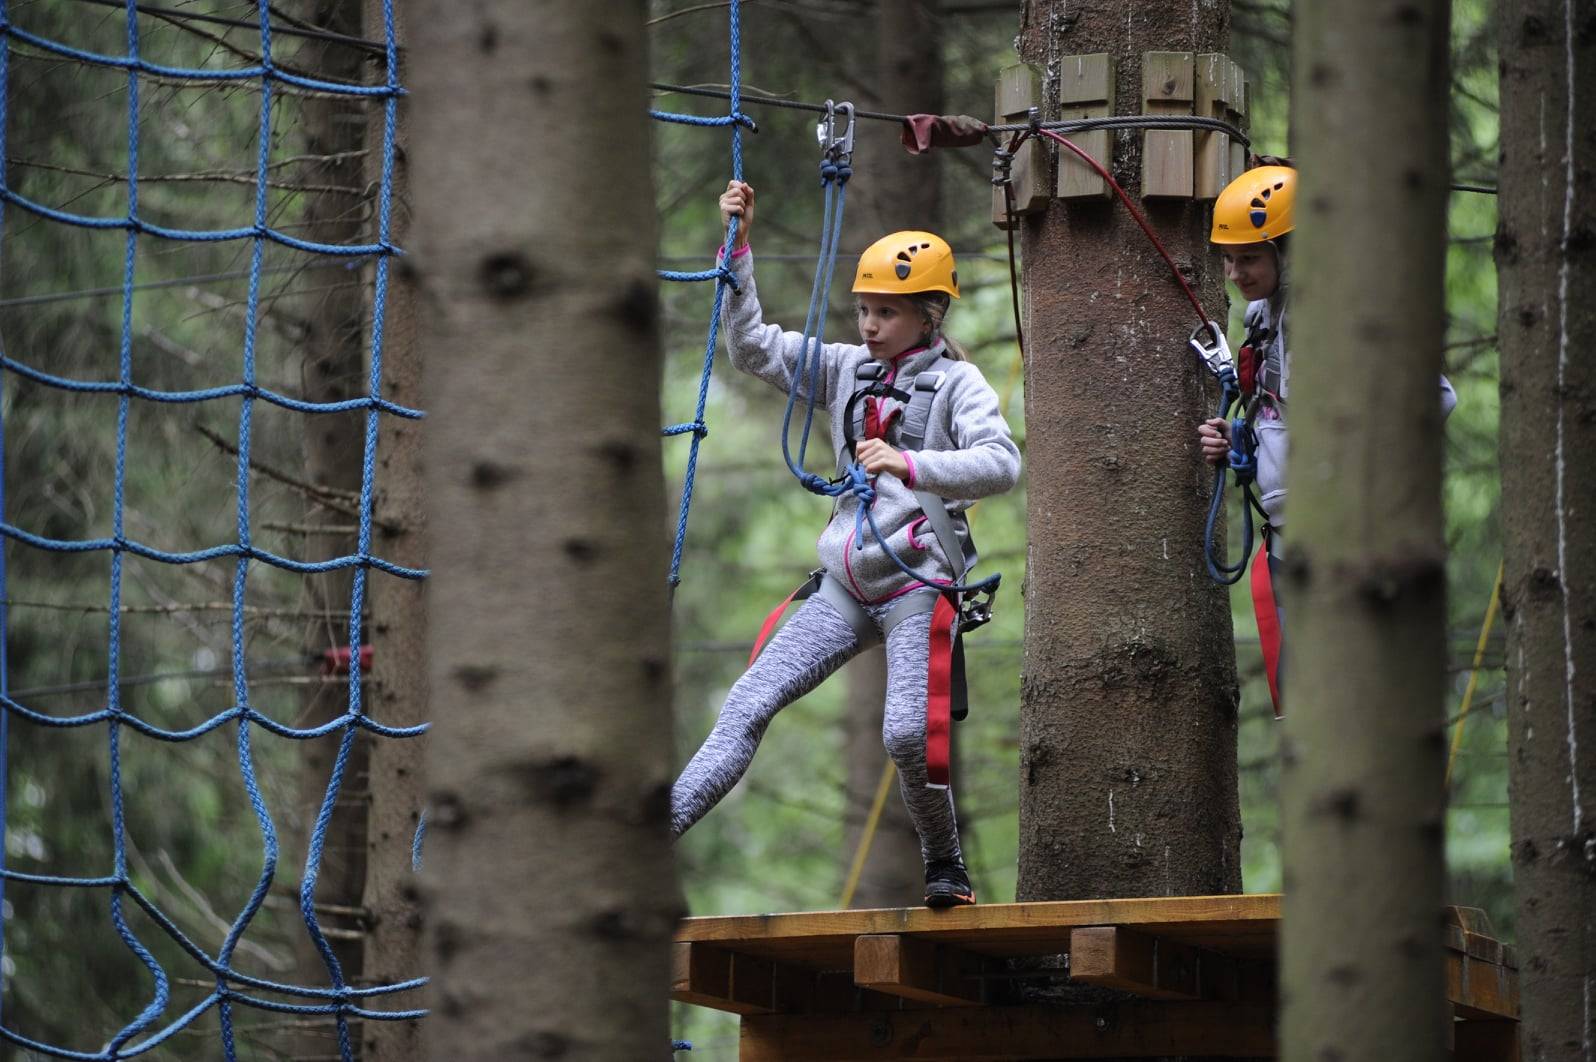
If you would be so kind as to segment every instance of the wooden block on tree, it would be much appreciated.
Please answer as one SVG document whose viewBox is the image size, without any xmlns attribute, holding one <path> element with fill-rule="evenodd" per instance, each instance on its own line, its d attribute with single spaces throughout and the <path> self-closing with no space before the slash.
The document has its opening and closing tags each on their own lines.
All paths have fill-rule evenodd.
<svg viewBox="0 0 1596 1062">
<path fill-rule="evenodd" d="M 1193 133 L 1189 130 L 1147 130 L 1143 135 L 1142 197 L 1160 197 L 1190 198 L 1193 194 Z M 1191 116 L 1194 104 L 1194 52 L 1149 52 L 1143 54 L 1143 114 Z"/>
<path fill-rule="evenodd" d="M 1152 999 L 1190 1000 L 1200 998 L 1198 953 L 1196 949 L 1118 927 L 1102 926 L 1074 929 L 1070 937 L 1070 975 L 1072 980 L 1114 988 Z"/>
<path fill-rule="evenodd" d="M 1040 107 L 1042 102 L 1040 77 L 1035 69 L 1026 64 L 1015 64 L 1002 68 L 995 89 L 995 123 L 1027 122 L 1031 106 Z M 1037 140 L 1033 138 L 1022 145 L 1016 154 L 1010 170 L 1016 214 L 1024 215 L 1045 210 L 1049 196 L 1047 185 L 1046 156 Z M 992 222 L 1000 228 L 1008 228 L 1010 223 L 1002 187 L 993 187 Z"/>
<path fill-rule="evenodd" d="M 1513 1021 L 1462 1021 L 1453 1023 L 1453 1062 L 1519 1062 L 1518 1023 Z"/>
<path fill-rule="evenodd" d="M 1227 105 L 1227 118 L 1232 125 L 1239 129 L 1246 130 L 1247 117 L 1250 112 L 1250 84 L 1242 67 L 1232 61 L 1231 66 L 1231 97 Z M 1239 141 L 1233 139 L 1230 143 L 1230 171 L 1233 177 L 1240 176 L 1247 168 L 1247 148 Z"/>
<path fill-rule="evenodd" d="M 1064 56 L 1059 63 L 1059 99 L 1061 120 L 1113 115 L 1116 65 L 1113 57 L 1109 52 Z M 1059 150 L 1055 193 L 1058 198 L 1105 198 L 1112 194 L 1108 184 L 1081 160 L 1066 150 Z M 1112 131 L 1104 129 L 1069 134 L 1069 139 L 1107 169 L 1111 163 Z"/>
<path fill-rule="evenodd" d="M 896 934 L 858 936 L 854 943 L 854 982 L 861 987 L 933 1004 L 959 1006 L 983 1003 L 981 983 L 966 975 L 980 971 L 980 958 L 953 948 Z"/>
<path fill-rule="evenodd" d="M 737 953 L 693 943 L 677 942 L 672 944 L 672 974 L 671 997 L 677 1001 L 744 1015 L 773 1013 L 777 1010 L 775 964 Z"/>
<path fill-rule="evenodd" d="M 1234 92 L 1233 75 L 1239 68 L 1225 55 L 1218 53 L 1201 53 L 1195 59 L 1194 112 L 1197 116 L 1229 121 L 1232 96 Z M 1200 199 L 1214 199 L 1237 174 L 1232 171 L 1231 138 L 1219 131 L 1199 131 L 1194 133 L 1194 195 Z"/>
</svg>

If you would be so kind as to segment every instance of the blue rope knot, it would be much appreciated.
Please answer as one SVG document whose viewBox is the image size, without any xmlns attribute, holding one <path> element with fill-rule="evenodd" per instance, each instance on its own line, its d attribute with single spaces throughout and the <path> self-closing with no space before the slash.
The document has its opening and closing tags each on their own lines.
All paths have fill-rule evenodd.
<svg viewBox="0 0 1596 1062">
<path fill-rule="evenodd" d="M 1250 434 L 1251 430 L 1245 418 L 1236 418 L 1231 425 L 1231 449 L 1228 456 L 1228 462 L 1238 485 L 1248 485 L 1256 479 L 1257 464 L 1252 440 Z"/>
<path fill-rule="evenodd" d="M 756 122 L 752 117 L 740 111 L 734 111 L 729 115 L 733 123 L 748 128 L 750 132 L 757 134 L 759 130 Z"/>
<path fill-rule="evenodd" d="M 722 264 L 716 267 L 715 273 L 718 279 L 723 282 L 735 292 L 741 294 L 740 284 L 729 266 Z"/>
<path fill-rule="evenodd" d="M 823 185 L 836 179 L 839 171 L 838 165 L 828 160 L 822 162 L 820 166 L 820 174 Z"/>
<path fill-rule="evenodd" d="M 820 495 L 834 495 L 839 492 L 833 490 L 832 482 L 817 474 L 804 470 L 799 474 L 798 478 L 801 485 L 811 492 Z"/>
<path fill-rule="evenodd" d="M 701 439 L 707 436 L 709 429 L 706 422 L 702 420 L 696 420 L 692 422 L 687 422 L 668 426 L 662 429 L 661 434 L 666 437 L 688 434 L 692 434 Z"/>
<path fill-rule="evenodd" d="M 840 183 L 846 183 L 851 176 L 852 172 L 851 166 L 846 164 L 841 164 L 835 168 L 836 172 L 836 180 Z"/>
</svg>

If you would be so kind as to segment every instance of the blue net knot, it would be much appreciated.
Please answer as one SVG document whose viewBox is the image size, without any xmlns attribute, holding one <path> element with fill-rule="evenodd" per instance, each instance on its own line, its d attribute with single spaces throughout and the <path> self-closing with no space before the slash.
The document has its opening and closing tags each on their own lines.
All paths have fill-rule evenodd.
<svg viewBox="0 0 1596 1062">
<path fill-rule="evenodd" d="M 662 429 L 661 435 L 668 437 L 686 434 L 692 434 L 701 439 L 707 436 L 709 429 L 706 422 L 700 420 L 668 426 Z"/>
</svg>

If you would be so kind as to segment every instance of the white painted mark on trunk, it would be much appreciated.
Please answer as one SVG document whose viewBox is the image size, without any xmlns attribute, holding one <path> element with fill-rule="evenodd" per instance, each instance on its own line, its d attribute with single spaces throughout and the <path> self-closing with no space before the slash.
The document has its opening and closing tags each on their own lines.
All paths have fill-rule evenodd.
<svg viewBox="0 0 1596 1062">
<path fill-rule="evenodd" d="M 1108 810 L 1109 814 L 1108 825 L 1111 832 L 1118 833 L 1115 825 L 1113 792 L 1111 789 L 1108 795 Z"/>
<path fill-rule="evenodd" d="M 1559 274 L 1559 322 L 1557 383 L 1558 403 L 1556 430 L 1556 512 L 1558 565 L 1562 590 L 1563 650 L 1565 654 L 1565 702 L 1574 834 L 1582 831 L 1582 812 L 1578 773 L 1578 747 L 1574 702 L 1575 667 L 1570 609 L 1570 575 L 1567 563 L 1567 518 L 1564 493 L 1565 475 L 1564 424 L 1568 400 L 1565 388 L 1565 372 L 1568 358 L 1567 325 L 1570 255 L 1569 240 L 1571 231 L 1575 176 L 1574 155 L 1575 99 L 1574 21 L 1572 0 L 1564 0 L 1567 110 L 1565 117 L 1565 190 Z M 1585 1057 L 1591 1058 L 1590 1023 L 1586 1021 Z"/>
</svg>

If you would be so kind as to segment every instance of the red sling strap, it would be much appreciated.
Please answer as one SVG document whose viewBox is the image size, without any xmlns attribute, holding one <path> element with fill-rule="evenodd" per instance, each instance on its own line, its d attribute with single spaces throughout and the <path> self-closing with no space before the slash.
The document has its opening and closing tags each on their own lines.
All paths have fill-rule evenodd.
<svg viewBox="0 0 1596 1062">
<path fill-rule="evenodd" d="M 930 650 L 927 677 L 926 757 L 927 765 L 927 785 L 946 788 L 950 779 L 950 742 L 953 654 L 953 628 L 959 609 L 947 595 L 940 595 L 933 611 L 930 632 Z"/>
<path fill-rule="evenodd" d="M 1281 644 L 1280 620 L 1274 594 L 1268 552 L 1268 540 L 1267 535 L 1252 565 L 1250 585 L 1268 685 L 1276 718 L 1282 717 L 1278 678 Z"/>
</svg>

